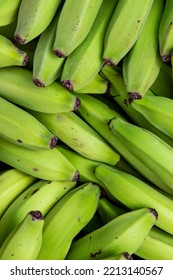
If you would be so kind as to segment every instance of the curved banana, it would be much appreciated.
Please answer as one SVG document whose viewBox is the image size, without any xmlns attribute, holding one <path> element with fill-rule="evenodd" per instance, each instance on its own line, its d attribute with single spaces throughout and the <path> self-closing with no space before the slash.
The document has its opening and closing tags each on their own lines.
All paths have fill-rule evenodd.
<svg viewBox="0 0 173 280">
<path fill-rule="evenodd" d="M 99 74 L 96 74 L 94 78 L 85 86 L 79 89 L 80 90 L 75 90 L 76 93 L 85 94 L 104 94 L 109 92 L 109 88 L 110 86 L 109 81 L 106 81 L 108 80 L 102 78 Z"/>
<path fill-rule="evenodd" d="M 132 175 L 125 172 L 121 171 L 116 168 L 113 168 L 107 165 L 99 164 L 95 169 L 95 175 L 104 185 L 105 193 L 106 191 L 115 197 L 121 203 L 131 210 L 135 210 L 144 207 L 153 207 L 158 213 L 158 219 L 155 225 L 173 235 L 173 220 L 172 216 L 173 206 L 173 201 L 166 196 L 159 192 L 147 183 L 139 179 Z"/>
<path fill-rule="evenodd" d="M 55 36 L 57 24 L 59 17 L 59 13 L 58 13 L 46 29 L 43 31 L 38 40 L 38 44 L 37 45 L 34 53 L 33 66 L 33 80 L 36 85 L 44 87 L 44 86 L 48 86 L 51 84 L 60 77 L 63 67 L 65 60 L 66 59 L 61 59 L 56 56 L 53 52 L 53 44 Z"/>
<path fill-rule="evenodd" d="M 140 0 L 142 1 L 134 0 L 126 0 L 124 3 L 124 0 L 119 0 L 110 21 L 105 34 L 104 46 L 103 57 L 105 64 L 112 65 L 117 65 L 120 61 L 128 52 L 137 40 L 144 25 L 149 13 L 153 3 L 153 0 Z"/>
<path fill-rule="evenodd" d="M 1 97 L 0 98 L 0 108 L 1 106 L 0 115 L 1 120 L 0 125 L 0 137 L 1 137 L 13 143 L 27 148 L 36 149 L 50 149 L 54 148 L 57 144 L 58 139 L 41 123 L 37 119 L 27 112 L 21 108 L 10 102 Z"/>
<path fill-rule="evenodd" d="M 64 143 L 75 151 L 87 158 L 97 161 L 107 163 L 111 165 L 115 165 L 119 160 L 119 154 L 111 147 L 106 142 L 100 135 L 83 120 L 78 115 L 73 112 L 64 113 L 60 114 L 48 114 L 36 112 L 30 112 L 42 123 Z"/>
<path fill-rule="evenodd" d="M 98 73 L 103 65 L 103 61 L 102 57 L 104 36 L 106 31 L 107 26 L 117 3 L 117 1 L 108 0 L 104 0 L 100 8 L 95 20 L 90 31 L 88 35 L 85 39 L 67 58 L 64 65 L 61 77 L 61 81 L 63 85 L 71 91 L 75 91 L 87 86 Z M 97 2 L 101 2 L 103 1 L 94 1 L 92 0 L 93 6 Z M 92 2 L 90 1 L 84 1 L 87 3 Z M 89 22 L 88 18 L 86 22 Z M 80 1 L 74 1 L 77 2 L 82 2 Z M 67 33 L 62 33 L 65 35 Z M 74 32 L 71 34 L 74 35 Z M 82 4 L 84 6 L 83 1 Z M 58 37 L 59 39 L 59 32 Z"/>
<path fill-rule="evenodd" d="M 56 34 L 53 47 L 54 52 L 57 56 L 61 57 L 67 57 L 71 53 L 81 44 L 88 34 L 94 22 L 103 0 L 87 0 L 83 1 L 77 0 L 76 1 L 70 0 L 66 0 L 63 6 L 60 14 L 60 18 L 58 22 Z"/>
<path fill-rule="evenodd" d="M 41 212 L 39 211 L 32 210 L 25 216 L 21 222 L 10 234 L 4 242 L 0 250 L 0 259 L 3 260 L 34 260 L 36 259 L 41 247 L 42 241 L 42 236 L 44 223 L 44 219 Z"/>
<path fill-rule="evenodd" d="M 0 26 L 5 26 L 10 24 L 14 22 L 17 18 L 18 11 L 22 0 L 12 0 L 14 1 L 8 0 L 0 0 Z"/>
<path fill-rule="evenodd" d="M 50 211 L 45 218 L 45 224 L 43 234 L 43 240 L 41 248 L 39 253 L 37 259 L 42 260 L 63 260 L 66 256 L 71 245 L 72 241 L 76 236 L 88 223 L 91 220 L 97 209 L 98 202 L 100 195 L 100 187 L 96 184 L 89 182 L 82 185 L 67 193 Z"/>
<path fill-rule="evenodd" d="M 17 20 L 17 24 L 14 35 L 15 40 L 20 44 L 26 44 L 41 34 L 51 22 L 62 0 L 51 0 L 51 3 L 46 0 L 22 0 L 19 10 Z"/>
<path fill-rule="evenodd" d="M 30 70 L 19 67 L 8 67 L 0 69 L 0 96 L 16 104 L 29 109 L 42 112 L 49 113 L 55 113 L 66 112 L 75 110 L 79 107 L 80 103 L 79 99 L 75 96 L 73 96 L 65 89 L 63 87 L 60 83 L 56 82 L 49 86 L 50 87 L 42 88 L 36 87 L 32 81 L 32 71 Z"/>
<path fill-rule="evenodd" d="M 11 40 L 2 35 L 0 35 L 0 68 L 4 67 L 13 66 L 26 66 L 28 62 L 28 54 L 17 47 L 14 44 Z"/>
<path fill-rule="evenodd" d="M 15 199 L 26 189 L 36 181 L 36 178 L 33 177 L 29 175 L 14 168 L 9 168 L 11 169 L 7 169 L 2 173 L 0 173 L 0 201 L 1 199 L 0 208 L 0 219 L 6 210 Z"/>
<path fill-rule="evenodd" d="M 172 12 L 173 14 L 173 4 L 171 0 L 166 0 L 165 5 L 164 11 L 160 22 L 159 35 L 159 48 L 161 57 L 164 63 L 165 62 L 170 62 L 171 60 L 171 54 L 173 50 L 173 28 L 172 24 L 173 18 Z"/>
<path fill-rule="evenodd" d="M 146 165 L 158 178 L 162 182 L 167 186 L 167 191 L 173 191 L 173 187 L 172 183 L 173 177 L 173 148 L 153 133 L 145 129 L 133 124 L 125 122 L 121 119 L 117 118 L 113 118 L 109 123 L 109 128 L 119 139 L 127 148 L 132 154 Z M 162 188 L 161 183 L 158 187 Z"/>
<path fill-rule="evenodd" d="M 39 209 L 45 217 L 50 210 L 66 193 L 75 187 L 76 182 L 66 182 L 52 181 L 40 180 L 33 184 L 20 194 L 12 203 L 8 208 L 2 217 L 0 221 L 0 244 L 2 244 L 8 235 L 15 227 L 15 226 L 19 224 L 27 213 L 33 209 Z"/>
<path fill-rule="evenodd" d="M 158 33 L 160 22 L 164 8 L 164 0 L 154 0 L 154 2 L 144 25 L 140 34 L 136 42 L 130 50 L 125 56 L 123 60 L 123 76 L 127 91 L 130 96 L 131 100 L 133 100 L 133 95 L 136 99 L 137 94 L 139 94 L 140 98 L 144 96 L 156 79 L 159 73 L 161 66 L 161 60 L 159 51 L 158 46 Z M 140 64 L 140 69 L 138 68 Z"/>
<path fill-rule="evenodd" d="M 170 98 L 161 96 L 157 96 L 153 95 L 155 96 L 145 96 L 140 100 L 134 100 L 132 104 L 131 105 L 133 108 L 139 112 L 154 126 L 170 137 L 172 140 L 173 138 L 173 100 Z"/>
<path fill-rule="evenodd" d="M 127 252 L 130 254 L 134 253 L 142 244 L 149 233 L 151 229 L 155 223 L 157 219 L 157 213 L 154 209 L 144 208 L 140 208 L 140 209 L 127 212 L 112 220 L 98 229 L 78 239 L 73 242 L 69 251 L 66 258 L 68 260 L 88 260 L 109 258 L 109 256 L 121 254 L 123 252 Z"/>
<path fill-rule="evenodd" d="M 0 160 L 11 166 L 32 176 L 38 178 L 46 180 L 70 181 L 77 181 L 79 176 L 78 172 L 75 168 L 64 156 L 60 151 L 56 148 L 49 150 L 32 150 L 12 143 L 4 139 L 0 138 L 0 149 L 1 151 L 0 156 Z"/>
</svg>

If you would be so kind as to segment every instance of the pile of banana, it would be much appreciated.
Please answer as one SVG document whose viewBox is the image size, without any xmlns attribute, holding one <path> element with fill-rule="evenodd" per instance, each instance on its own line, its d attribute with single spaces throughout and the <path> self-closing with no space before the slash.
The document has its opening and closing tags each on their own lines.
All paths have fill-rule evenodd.
<svg viewBox="0 0 173 280">
<path fill-rule="evenodd" d="M 173 78 L 173 0 L 87 0 L 83 1 L 67 0 L 8 0 L 0 1 L 0 260 L 7 260 L 173 260 Z"/>
</svg>

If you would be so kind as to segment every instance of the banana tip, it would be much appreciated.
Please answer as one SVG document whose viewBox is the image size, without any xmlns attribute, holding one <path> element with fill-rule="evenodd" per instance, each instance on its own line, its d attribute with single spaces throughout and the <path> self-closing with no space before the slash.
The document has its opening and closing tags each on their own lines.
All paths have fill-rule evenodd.
<svg viewBox="0 0 173 280">
<path fill-rule="evenodd" d="M 21 45 L 25 44 L 25 40 L 22 39 L 19 34 L 16 34 L 14 37 L 15 41 Z"/>
<path fill-rule="evenodd" d="M 54 52 L 53 50 L 54 54 L 60 58 L 65 58 L 65 55 L 59 50 L 54 50 Z"/>
<path fill-rule="evenodd" d="M 63 82 L 62 80 L 62 85 L 67 89 L 72 92 L 73 90 L 73 85 L 71 81 L 69 80 L 64 80 Z"/>
<path fill-rule="evenodd" d="M 79 180 L 80 176 L 78 171 L 76 171 L 72 179 L 73 182 L 75 182 Z"/>
<path fill-rule="evenodd" d="M 76 98 L 74 107 L 74 111 L 76 111 L 80 106 L 81 102 L 79 98 L 77 96 Z"/>
<path fill-rule="evenodd" d="M 29 60 L 29 56 L 27 55 L 26 54 L 23 61 L 23 65 L 26 66 L 27 65 Z"/>
<path fill-rule="evenodd" d="M 163 62 L 165 63 L 169 63 L 171 60 L 171 55 L 164 55 L 161 57 Z"/>
<path fill-rule="evenodd" d="M 45 84 L 38 79 L 33 79 L 34 84 L 39 87 L 45 87 Z"/>
<path fill-rule="evenodd" d="M 104 65 L 111 66 L 115 66 L 115 63 L 110 59 L 104 59 Z"/>
<path fill-rule="evenodd" d="M 43 220 L 44 219 L 43 216 L 42 212 L 38 210 L 34 211 L 30 211 L 29 213 L 31 216 L 33 221 L 38 220 Z"/>
<path fill-rule="evenodd" d="M 50 147 L 51 149 L 55 148 L 58 142 L 58 138 L 55 136 L 51 138 L 50 143 Z"/>
<path fill-rule="evenodd" d="M 129 95 L 130 96 L 128 102 L 129 100 L 129 104 L 130 104 L 134 101 L 132 100 L 138 99 L 142 99 L 142 96 L 137 92 L 130 92 L 128 93 Z"/>
<path fill-rule="evenodd" d="M 158 213 L 155 209 L 151 208 L 149 209 L 150 213 L 152 213 L 156 220 L 158 219 Z"/>
</svg>

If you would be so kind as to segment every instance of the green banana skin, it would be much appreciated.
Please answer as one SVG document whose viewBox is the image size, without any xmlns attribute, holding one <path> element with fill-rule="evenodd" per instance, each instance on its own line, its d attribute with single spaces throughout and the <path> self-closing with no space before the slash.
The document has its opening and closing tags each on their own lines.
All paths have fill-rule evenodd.
<svg viewBox="0 0 173 280">
<path fill-rule="evenodd" d="M 111 85 L 110 88 L 110 93 L 113 97 L 114 99 L 126 113 L 134 123 L 152 132 L 169 144 L 171 146 L 173 146 L 173 142 L 172 139 L 163 133 L 154 126 L 143 117 L 140 113 L 135 110 L 134 110 L 132 106 L 130 106 L 130 100 L 129 95 L 126 90 L 124 81 L 120 68 L 116 67 L 104 66 L 102 69 L 102 74 L 109 80 Z M 151 91 L 150 90 L 145 94 L 148 95 L 153 95 Z"/>
<path fill-rule="evenodd" d="M 90 83 L 95 76 L 99 72 L 103 65 L 103 57 L 102 59 L 104 37 L 108 23 L 118 1 L 104 0 L 97 15 L 92 27 L 88 35 L 85 39 L 67 58 L 64 65 L 61 77 L 61 81 L 63 85 L 71 91 L 79 90 L 84 87 L 89 83 Z M 94 2 L 101 2 L 99 1 L 91 1 Z"/>
<path fill-rule="evenodd" d="M 169 62 L 171 61 L 171 57 L 173 41 L 172 36 L 173 38 L 173 29 L 172 24 L 173 18 L 172 14 L 173 10 L 173 4 L 171 0 L 167 0 L 165 4 L 165 6 L 163 14 L 160 22 L 159 35 L 159 45 L 160 55 L 164 63 L 165 62 Z"/>
<path fill-rule="evenodd" d="M 90 95 L 80 95 L 81 103 L 80 107 L 77 111 L 87 123 L 93 127 L 116 151 L 135 169 L 148 180 L 169 193 L 173 194 L 172 189 L 168 188 L 166 184 L 163 184 L 160 180 L 160 178 L 152 172 L 150 168 L 149 168 L 128 149 L 126 144 L 122 143 L 122 141 L 114 134 L 110 130 L 108 126 L 109 120 L 115 117 L 121 118 L 125 120 L 117 111 L 105 104 L 100 100 Z M 121 163 L 117 163 L 121 169 L 122 168 Z"/>
<path fill-rule="evenodd" d="M 78 90 L 75 90 L 76 93 L 85 94 L 104 94 L 109 92 L 109 86 L 110 88 L 109 81 L 106 81 L 108 80 L 102 78 L 99 74 L 96 74 L 94 78 L 85 86 Z"/>
<path fill-rule="evenodd" d="M 77 181 L 79 177 L 79 173 L 75 168 L 63 155 L 58 149 L 57 147 L 53 149 L 49 150 L 34 150 L 28 149 L 12 143 L 4 139 L 0 138 L 0 148 L 1 152 L 0 155 L 0 160 L 13 167 L 19 170 L 39 179 L 49 180 L 68 181 Z"/>
<path fill-rule="evenodd" d="M 130 254 L 132 254 L 141 246 L 157 219 L 157 212 L 153 209 L 143 208 L 139 208 L 141 209 L 131 211 L 124 214 L 112 220 L 103 226 L 96 230 L 84 236 L 73 242 L 69 251 L 66 257 L 67 260 L 74 260 L 78 259 L 83 260 L 100 259 L 104 259 L 110 257 L 108 256 L 117 255 L 123 252 L 127 252 Z"/>
<path fill-rule="evenodd" d="M 7 239 L 2 246 L 0 250 L 1 255 L 0 258 L 2 260 L 35 260 L 38 254 L 41 247 L 42 241 L 42 235 L 44 223 L 44 219 L 41 212 L 39 211 L 30 211 L 24 218 L 21 222 L 7 238 Z"/>
<path fill-rule="evenodd" d="M 136 42 L 130 50 L 125 56 L 123 60 L 123 76 L 126 87 L 126 89 L 129 94 L 131 99 L 133 99 L 133 96 L 139 94 L 140 98 L 144 96 L 158 76 L 161 66 L 161 60 L 159 51 L 158 46 L 158 33 L 160 22 L 164 8 L 164 0 L 154 0 L 152 7 L 140 34 Z M 138 69 L 140 64 L 140 70 Z"/>
<path fill-rule="evenodd" d="M 70 55 L 84 40 L 88 34 L 94 22 L 103 0 L 94 0 L 80 1 L 66 0 L 62 8 L 59 21 L 58 22 L 57 29 L 53 49 L 55 54 L 60 57 L 66 57 Z"/>
<path fill-rule="evenodd" d="M 41 34 L 51 22 L 62 0 L 52 0 L 50 3 L 46 0 L 22 0 L 19 10 L 17 20 L 17 25 L 14 33 L 14 37 L 16 41 L 20 44 L 26 44 Z"/>
<path fill-rule="evenodd" d="M 100 188 L 98 185 L 91 182 L 89 182 L 82 185 L 67 193 L 51 210 L 48 214 L 45 219 L 45 224 L 43 234 L 43 239 L 42 246 L 38 255 L 37 259 L 42 260 L 50 260 L 54 259 L 59 260 L 63 260 L 66 256 L 71 245 L 72 241 L 79 232 L 87 225 L 94 215 L 96 211 L 100 195 Z M 70 210 L 70 215 L 68 214 Z"/>
<path fill-rule="evenodd" d="M 0 137 L 1 137 L 13 143 L 27 148 L 36 149 L 51 149 L 55 147 L 57 143 L 58 139 L 43 125 L 34 117 L 30 114 L 21 108 L 10 102 L 1 97 L 0 98 L 0 105 L 1 109 L 0 114 L 1 121 L 0 126 Z"/>
<path fill-rule="evenodd" d="M 0 244 L 2 244 L 10 232 L 14 229 L 16 225 L 20 223 L 26 214 L 33 209 L 39 209 L 42 213 L 45 216 L 58 201 L 69 191 L 75 187 L 76 182 L 68 182 L 50 181 L 40 180 L 33 184 L 20 194 L 12 203 L 8 208 L 2 217 L 0 221 Z"/>
<path fill-rule="evenodd" d="M 109 125 L 110 130 L 119 138 L 122 143 L 127 146 L 131 153 L 146 165 L 158 178 L 162 182 L 167 186 L 168 190 L 173 190 L 172 182 L 173 176 L 173 148 L 170 146 L 160 138 L 153 133 L 145 129 L 133 124 L 129 123 L 117 118 L 113 118 L 115 119 L 110 120 Z M 161 189 L 163 187 L 158 185 Z"/>
<path fill-rule="evenodd" d="M 171 98 L 159 96 L 145 96 L 140 100 L 134 100 L 134 105 L 133 103 L 131 104 L 133 108 L 139 112 L 153 125 L 167 135 L 172 139 L 173 139 L 173 124 L 172 126 L 173 120 L 173 114 L 172 116 L 173 108 L 173 101 Z"/>
<path fill-rule="evenodd" d="M 18 11 L 22 0 L 12 0 L 14 1 L 8 0 L 4 1 L 2 0 L 0 4 L 1 9 L 0 10 L 0 26 L 5 26 L 13 23 L 17 18 Z"/>
<path fill-rule="evenodd" d="M 42 86 L 43 87 L 48 86 L 51 84 L 60 77 L 63 67 L 65 60 L 66 59 L 61 58 L 61 59 L 56 56 L 55 55 L 52 50 L 55 36 L 57 23 L 59 18 L 59 13 L 58 13 L 49 25 L 43 32 L 40 36 L 39 40 L 34 53 L 33 66 L 33 79 L 34 83 L 38 86 Z"/>
<path fill-rule="evenodd" d="M 113 148 L 109 146 L 103 138 L 92 128 L 83 120 L 79 116 L 73 112 L 64 113 L 60 114 L 48 114 L 35 112 L 31 113 L 42 123 L 64 143 L 72 149 L 78 153 L 90 159 L 107 163 L 111 165 L 115 165 L 119 160 L 119 155 Z"/>
<path fill-rule="evenodd" d="M 0 53 L 0 68 L 4 67 L 13 66 L 26 66 L 28 62 L 28 57 L 27 53 L 16 47 L 14 43 L 9 39 L 2 35 L 0 35 L 0 46 L 1 44 Z"/>
<path fill-rule="evenodd" d="M 173 239 L 172 235 L 160 229 L 155 226 L 153 226 L 150 231 L 148 235 L 146 237 L 143 243 L 139 248 L 134 254 L 144 259 L 151 260 L 172 260 L 173 258 Z M 100 202 L 99 203 L 98 208 L 101 219 L 104 224 L 108 222 L 129 210 L 126 210 L 119 205 L 114 203 L 114 204 L 109 202 L 109 201 L 104 198 L 103 198 L 98 201 Z"/>
<path fill-rule="evenodd" d="M 144 207 L 151 207 L 155 208 L 158 213 L 158 219 L 155 225 L 173 235 L 173 221 L 172 217 L 173 205 L 172 200 L 165 196 L 161 193 L 145 182 L 128 173 L 121 171 L 116 168 L 112 168 L 109 166 L 103 165 L 98 165 L 95 169 L 95 175 L 104 185 L 105 193 L 106 191 L 115 197 L 121 203 L 130 209 L 135 210 Z"/>
<path fill-rule="evenodd" d="M 149 13 L 153 4 L 153 0 L 143 0 L 139 2 L 138 0 L 127 0 L 124 4 L 124 0 L 119 0 L 117 5 L 112 16 L 106 31 L 105 37 L 104 44 L 103 58 L 106 64 L 111 65 L 117 65 L 120 61 L 128 52 L 136 42 L 142 30 Z"/>
<path fill-rule="evenodd" d="M 50 87 L 42 88 L 36 87 L 32 80 L 32 71 L 24 68 L 13 66 L 15 67 L 1 68 L 0 71 L 0 96 L 12 102 L 25 108 L 41 112 L 50 113 L 66 112 L 75 110 L 79 107 L 80 103 L 79 99 L 75 96 L 73 96 L 65 89 L 63 87 L 60 83 L 56 82 L 49 86 Z"/>
<path fill-rule="evenodd" d="M 36 178 L 33 177 L 16 169 L 12 168 L 5 170 L 4 171 L 4 172 L 0 174 L 0 198 L 1 202 L 0 207 L 0 219 L 6 210 L 15 199 L 26 189 L 36 181 Z"/>
</svg>

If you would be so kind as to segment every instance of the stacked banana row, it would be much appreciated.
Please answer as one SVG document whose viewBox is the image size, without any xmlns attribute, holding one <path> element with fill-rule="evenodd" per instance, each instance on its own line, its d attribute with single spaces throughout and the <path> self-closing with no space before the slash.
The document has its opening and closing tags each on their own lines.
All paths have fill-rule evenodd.
<svg viewBox="0 0 173 280">
<path fill-rule="evenodd" d="M 173 42 L 173 0 L 153 0 L 94 0 L 79 1 L 69 0 L 12 0 L 0 1 L 0 260 L 133 260 L 137 259 L 156 260 L 173 260 L 173 100 L 172 96 L 173 81 L 172 60 Z"/>
</svg>

